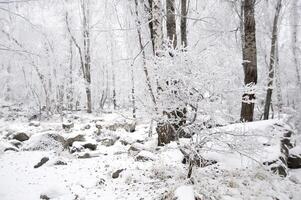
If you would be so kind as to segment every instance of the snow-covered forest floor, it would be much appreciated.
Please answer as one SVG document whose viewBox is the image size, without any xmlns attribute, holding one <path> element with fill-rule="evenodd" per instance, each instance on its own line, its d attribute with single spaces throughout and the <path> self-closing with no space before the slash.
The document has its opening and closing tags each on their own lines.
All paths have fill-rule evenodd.
<svg viewBox="0 0 301 200">
<path fill-rule="evenodd" d="M 19 117 L 12 120 L 2 116 L 0 123 L 0 200 L 9 200 L 60 199 L 64 200 L 79 199 L 91 200 L 96 199 L 138 199 L 181 199 L 185 200 L 200 199 L 281 199 L 288 199 L 299 200 L 301 195 L 301 169 L 287 170 L 288 176 L 282 177 L 271 172 L 268 166 L 261 164 L 267 161 L 274 161 L 280 154 L 280 141 L 278 136 L 291 129 L 283 120 L 273 120 L 229 125 L 224 127 L 205 130 L 206 135 L 216 135 L 207 142 L 200 153 L 205 159 L 214 161 L 206 166 L 193 168 L 192 177 L 187 180 L 188 165 L 183 163 L 184 156 L 179 147 L 189 146 L 205 132 L 197 134 L 191 139 L 180 139 L 179 143 L 173 142 L 163 147 L 157 147 L 157 135 L 149 136 L 149 123 L 137 122 L 135 131 L 131 130 L 131 121 L 118 114 L 89 115 L 81 113 L 72 113 L 65 116 L 63 124 L 59 115 L 40 122 L 35 120 L 29 122 L 26 118 Z M 46 161 L 42 166 L 37 166 L 41 160 Z M 70 120 L 73 122 L 66 122 L 65 118 Z M 299 149 L 295 146 L 294 151 Z M 63 129 L 62 124 L 67 127 Z M 69 128 L 73 123 L 74 127 Z"/>
</svg>

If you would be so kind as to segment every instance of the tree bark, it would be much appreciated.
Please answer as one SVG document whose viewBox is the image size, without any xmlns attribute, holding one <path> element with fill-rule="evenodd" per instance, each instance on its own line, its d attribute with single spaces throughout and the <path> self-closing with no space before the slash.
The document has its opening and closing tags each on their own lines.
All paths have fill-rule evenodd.
<svg viewBox="0 0 301 200">
<path fill-rule="evenodd" d="M 92 113 L 92 103 L 91 84 L 91 70 L 90 72 L 91 67 L 91 63 L 90 46 L 90 32 L 89 28 L 90 24 L 89 22 L 90 14 L 89 10 L 90 2 L 89 0 L 84 0 L 86 1 L 82 1 L 82 5 L 83 23 L 83 27 L 84 51 L 84 65 L 86 81 L 86 87 L 87 107 L 87 113 Z"/>
<path fill-rule="evenodd" d="M 245 0 L 243 8 L 244 8 L 244 37 L 243 60 L 244 78 L 244 82 L 246 90 L 242 97 L 241 121 L 253 121 L 254 109 L 255 93 L 254 88 L 257 83 L 257 63 L 256 40 L 256 34 L 255 11 L 255 0 Z"/>
<path fill-rule="evenodd" d="M 153 89 L 151 85 L 151 81 L 148 70 L 146 60 L 146 56 L 143 43 L 142 42 L 142 35 L 141 26 L 141 22 L 139 18 L 138 6 L 139 8 L 138 0 L 135 0 L 135 6 L 136 22 L 138 38 L 139 42 L 139 46 L 142 54 L 143 64 L 143 70 L 146 78 L 146 82 L 148 90 L 150 94 L 152 101 L 154 105 L 156 111 L 156 99 L 154 94 Z M 150 1 L 151 3 L 151 0 Z"/>
<path fill-rule="evenodd" d="M 272 32 L 271 46 L 270 59 L 269 69 L 268 82 L 268 86 L 265 103 L 264 112 L 264 120 L 270 119 L 269 118 L 269 114 L 271 103 L 272 98 L 274 74 L 275 70 L 276 56 L 276 47 L 278 40 L 278 21 L 280 12 L 282 5 L 282 0 L 278 0 L 274 17 Z"/>
<path fill-rule="evenodd" d="M 156 56 L 160 56 L 160 51 L 162 50 L 163 44 L 163 30 L 162 21 L 161 4 L 161 0 L 153 0 L 152 3 L 152 7 L 153 25 L 153 35 L 154 51 Z"/>
<path fill-rule="evenodd" d="M 292 26 L 292 46 L 293 56 L 296 73 L 297 83 L 298 88 L 299 86 L 299 90 L 301 90 L 301 79 L 299 66 L 298 53 L 298 44 L 297 46 L 298 38 L 298 16 L 298 6 L 297 4 L 298 0 L 293 0 L 292 9 L 293 9 L 292 22 L 293 23 Z"/>
<path fill-rule="evenodd" d="M 150 36 L 152 44 L 152 46 L 153 54 L 155 55 L 154 37 L 153 21 L 153 14 L 152 12 L 153 0 L 148 0 L 148 6 L 149 18 L 148 16 L 149 24 Z"/>
<path fill-rule="evenodd" d="M 185 48 L 186 48 L 188 44 L 187 41 L 187 17 L 188 11 L 187 4 L 187 0 L 181 0 L 181 26 L 180 24 L 181 32 L 181 45 Z"/>
<path fill-rule="evenodd" d="M 166 19 L 167 36 L 169 41 L 172 45 L 174 49 L 177 47 L 177 42 L 176 25 L 175 8 L 175 0 L 166 0 L 166 13 L 167 21 Z"/>
</svg>

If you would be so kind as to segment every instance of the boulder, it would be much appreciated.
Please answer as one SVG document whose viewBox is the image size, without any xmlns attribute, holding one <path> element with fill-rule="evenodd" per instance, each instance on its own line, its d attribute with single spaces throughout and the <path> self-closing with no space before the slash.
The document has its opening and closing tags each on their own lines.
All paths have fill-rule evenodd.
<svg viewBox="0 0 301 200">
<path fill-rule="evenodd" d="M 19 150 L 17 148 L 13 147 L 8 147 L 4 149 L 4 152 L 9 151 L 13 151 L 18 152 Z"/>
<path fill-rule="evenodd" d="M 84 135 L 80 134 L 79 134 L 75 136 L 71 136 L 66 139 L 66 146 L 72 146 L 74 142 L 81 142 L 85 141 L 85 139 Z"/>
<path fill-rule="evenodd" d="M 72 146 L 73 147 L 70 147 L 69 151 L 70 149 L 70 153 L 80 152 L 84 151 L 85 148 L 80 144 L 82 143 L 74 142 Z"/>
<path fill-rule="evenodd" d="M 63 122 L 62 127 L 65 131 L 70 131 L 72 127 L 73 128 L 74 127 L 74 123 L 70 120 L 65 121 L 67 122 Z"/>
<path fill-rule="evenodd" d="M 290 149 L 288 158 L 287 160 L 288 168 L 294 169 L 298 169 L 301 168 L 301 146 L 297 146 L 295 147 L 291 149 Z"/>
<path fill-rule="evenodd" d="M 156 156 L 152 153 L 148 151 L 144 151 L 144 150 L 140 152 L 139 152 L 135 158 L 136 161 L 143 161 L 141 162 L 148 161 L 152 161 L 156 160 Z"/>
<path fill-rule="evenodd" d="M 19 148 L 22 144 L 23 143 L 17 140 L 14 139 L 10 141 L 10 144 L 14 146 L 15 147 Z"/>
<path fill-rule="evenodd" d="M 52 151 L 50 150 L 60 151 L 64 150 L 66 147 L 66 142 L 63 136 L 59 135 L 58 133 L 50 132 L 49 133 L 45 133 L 33 135 L 30 139 L 25 142 L 24 142 L 22 150 L 29 151 Z"/>
<path fill-rule="evenodd" d="M 288 168 L 293 169 L 297 169 L 301 168 L 301 155 L 289 155 L 287 162 L 288 166 Z"/>
<path fill-rule="evenodd" d="M 111 136 L 110 136 L 103 138 L 97 140 L 102 144 L 100 145 L 103 145 L 109 147 L 109 146 L 113 146 L 115 143 L 119 138 L 120 137 Z"/>
<path fill-rule="evenodd" d="M 41 194 L 40 197 L 41 200 L 50 200 L 50 199 L 47 195 L 43 194 Z"/>
<path fill-rule="evenodd" d="M 29 137 L 26 133 L 22 132 L 21 132 L 14 134 L 13 139 L 17 140 L 21 142 L 25 141 L 29 139 Z"/>
<path fill-rule="evenodd" d="M 288 173 L 288 167 L 287 169 L 285 158 L 281 157 L 277 158 L 279 159 L 269 162 L 264 162 L 263 164 L 267 166 L 268 166 L 268 167 L 273 173 L 277 174 L 282 177 L 286 177 Z"/>
<path fill-rule="evenodd" d="M 86 149 L 90 149 L 88 150 L 95 151 L 97 148 L 97 144 L 93 142 L 74 142 L 72 146 L 71 148 L 70 146 L 70 152 L 72 153 L 77 152 L 81 152 L 85 150 Z"/>
<path fill-rule="evenodd" d="M 90 143 L 86 143 L 82 145 L 84 146 L 83 147 L 87 149 L 89 149 L 93 151 L 97 149 L 97 144 Z"/>
<path fill-rule="evenodd" d="M 111 124 L 105 126 L 105 128 L 112 131 L 116 131 L 118 129 L 123 129 L 127 131 L 128 132 L 134 132 L 136 128 L 136 121 L 132 120 L 123 120 L 121 121 L 117 121 Z"/>
</svg>

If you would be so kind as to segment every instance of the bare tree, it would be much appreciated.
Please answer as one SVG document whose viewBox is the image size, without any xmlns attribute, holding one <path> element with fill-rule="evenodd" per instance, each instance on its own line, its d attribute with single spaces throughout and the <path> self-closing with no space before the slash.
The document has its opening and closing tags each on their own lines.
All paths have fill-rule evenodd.
<svg viewBox="0 0 301 200">
<path fill-rule="evenodd" d="M 244 12 L 244 33 L 243 40 L 244 38 L 243 44 L 244 42 L 243 49 L 243 60 L 244 78 L 244 82 L 246 89 L 243 95 L 242 100 L 241 117 L 241 121 L 253 121 L 254 109 L 255 94 L 254 87 L 257 83 L 257 63 L 256 34 L 255 11 L 255 0 L 245 0 L 243 6 Z"/>
<path fill-rule="evenodd" d="M 264 114 L 264 120 L 270 119 L 269 118 L 269 113 L 271 104 L 273 88 L 272 89 L 273 85 L 275 71 L 276 57 L 276 48 L 278 40 L 278 22 L 281 9 L 282 5 L 282 0 L 278 0 L 274 17 L 272 32 L 271 46 L 270 57 L 269 71 L 268 78 L 268 86 L 265 103 Z"/>
<path fill-rule="evenodd" d="M 87 112 L 90 113 L 92 112 L 92 104 L 91 83 L 91 65 L 90 44 L 90 10 L 89 12 L 90 6 L 90 0 L 81 0 L 80 3 L 81 10 L 82 14 L 82 27 L 83 43 L 83 47 L 80 45 L 72 33 L 71 30 L 69 22 L 68 12 L 66 11 L 65 21 L 66 23 L 67 29 L 69 33 L 73 43 L 77 49 L 79 54 L 81 70 L 82 70 L 83 77 L 85 81 L 85 87 L 87 103 L 86 102 L 87 108 Z"/>
<path fill-rule="evenodd" d="M 141 21 L 139 16 L 139 12 L 138 8 L 139 8 L 138 0 L 135 0 L 135 7 L 136 23 L 138 38 L 139 42 L 139 46 L 141 51 L 143 63 L 143 68 L 146 79 L 146 84 L 151 97 L 151 99 L 153 103 L 155 108 L 156 108 L 156 100 L 153 89 L 152 88 L 151 81 L 147 65 L 146 60 L 146 55 L 143 43 L 142 38 Z"/>
</svg>

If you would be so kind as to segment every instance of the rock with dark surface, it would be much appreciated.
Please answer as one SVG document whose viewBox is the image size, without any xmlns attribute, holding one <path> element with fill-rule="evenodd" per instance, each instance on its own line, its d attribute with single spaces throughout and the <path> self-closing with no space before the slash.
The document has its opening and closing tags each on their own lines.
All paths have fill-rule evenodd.
<svg viewBox="0 0 301 200">
<path fill-rule="evenodd" d="M 287 162 L 288 166 L 288 168 L 293 169 L 297 169 L 301 168 L 301 155 L 290 155 L 288 158 Z"/>
<path fill-rule="evenodd" d="M 67 165 L 67 163 L 63 161 L 59 160 L 58 160 L 53 164 L 56 165 Z"/>
<path fill-rule="evenodd" d="M 29 139 L 29 137 L 26 133 L 22 132 L 18 132 L 20 133 L 16 133 L 13 137 L 13 139 L 17 140 L 21 142 L 25 141 Z"/>
<path fill-rule="evenodd" d="M 92 125 L 88 124 L 84 126 L 84 130 L 85 128 L 87 130 L 91 128 L 91 126 Z"/>
<path fill-rule="evenodd" d="M 120 170 L 116 170 L 113 174 L 112 172 L 112 178 L 114 179 L 118 178 L 121 172 L 125 170 L 123 169 L 118 169 Z"/>
<path fill-rule="evenodd" d="M 69 120 L 67 121 L 62 124 L 62 128 L 66 131 L 70 131 L 72 127 L 73 128 L 74 127 L 74 123 L 72 122 L 70 121 L 72 120 Z"/>
<path fill-rule="evenodd" d="M 301 168 L 301 146 L 297 145 L 299 146 L 293 147 L 295 148 L 290 149 L 289 154 L 287 161 L 288 167 L 292 169 L 297 169 Z"/>
<path fill-rule="evenodd" d="M 40 162 L 35 165 L 34 168 L 38 168 L 45 164 L 45 163 L 49 161 L 49 158 L 47 157 L 43 157 L 40 161 Z"/>
<path fill-rule="evenodd" d="M 97 144 L 89 143 L 85 143 L 87 144 L 83 144 L 83 147 L 87 149 L 89 149 L 93 151 L 97 149 Z"/>
<path fill-rule="evenodd" d="M 43 194 L 41 194 L 40 197 L 41 200 L 50 200 L 50 199 L 47 195 Z"/>
<path fill-rule="evenodd" d="M 148 151 L 144 151 L 144 150 L 140 152 L 139 152 L 135 158 L 136 161 L 141 161 L 143 162 L 148 161 L 152 161 L 156 160 L 156 156 L 152 153 Z"/>
<path fill-rule="evenodd" d="M 8 147 L 4 149 L 4 152 L 8 151 L 12 151 L 16 152 L 20 151 L 16 148 L 14 147 Z"/>
<path fill-rule="evenodd" d="M 268 166 L 268 167 L 273 173 L 277 174 L 282 177 L 286 177 L 288 173 L 287 171 L 288 169 L 286 165 L 286 163 L 285 158 L 281 157 L 279 157 L 279 159 L 273 161 L 267 162 L 262 163 L 267 166 Z"/>
</svg>

